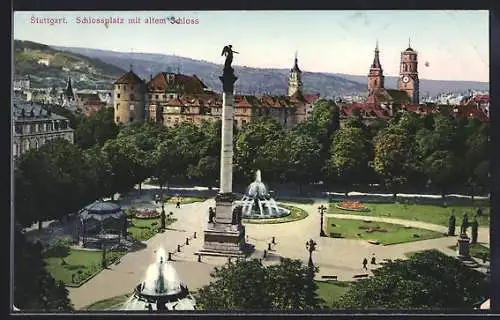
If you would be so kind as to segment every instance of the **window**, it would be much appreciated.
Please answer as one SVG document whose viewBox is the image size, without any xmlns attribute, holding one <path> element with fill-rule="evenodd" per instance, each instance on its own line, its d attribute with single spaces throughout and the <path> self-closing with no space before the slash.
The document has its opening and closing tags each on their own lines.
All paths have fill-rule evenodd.
<svg viewBox="0 0 500 320">
<path fill-rule="evenodd" d="M 242 120 L 242 125 L 246 125 L 247 123 L 247 121 L 246 120 Z M 286 118 L 285 121 L 286 123 Z"/>
<path fill-rule="evenodd" d="M 119 109 L 120 104 L 118 102 L 116 105 L 116 111 L 120 110 Z"/>
<path fill-rule="evenodd" d="M 163 96 L 163 99 L 166 99 L 167 97 L 167 95 L 165 93 Z"/>
<path fill-rule="evenodd" d="M 131 116 L 129 119 L 129 122 L 133 122 L 134 120 L 133 116 L 132 118 Z"/>
<path fill-rule="evenodd" d="M 22 126 L 19 124 L 15 124 L 15 133 L 20 134 L 22 134 Z"/>
<path fill-rule="evenodd" d="M 117 85 L 117 89 L 120 90 L 120 85 Z"/>
<path fill-rule="evenodd" d="M 174 99 L 174 94 L 170 94 L 170 99 Z"/>
<path fill-rule="evenodd" d="M 118 92 L 117 96 L 118 100 L 120 98 L 120 94 Z"/>
<path fill-rule="evenodd" d="M 54 123 L 54 126 L 55 130 L 59 130 L 59 122 L 58 121 Z"/>
<path fill-rule="evenodd" d="M 159 95 L 155 95 L 155 99 L 159 99 Z"/>
<path fill-rule="evenodd" d="M 116 122 L 120 122 L 120 118 L 118 115 L 116 118 Z"/>
<path fill-rule="evenodd" d="M 30 146 L 30 144 L 29 140 L 25 140 L 24 145 L 24 151 L 25 151 L 29 150 Z"/>
<path fill-rule="evenodd" d="M 135 100 L 135 98 L 134 94 L 130 94 L 130 100 Z"/>
<path fill-rule="evenodd" d="M 135 108 L 134 105 L 130 105 L 129 108 L 130 111 L 134 111 Z"/>
<path fill-rule="evenodd" d="M 35 131 L 35 124 L 30 124 L 30 126 L 28 127 L 30 127 L 29 131 L 30 133 L 34 133 Z"/>
</svg>

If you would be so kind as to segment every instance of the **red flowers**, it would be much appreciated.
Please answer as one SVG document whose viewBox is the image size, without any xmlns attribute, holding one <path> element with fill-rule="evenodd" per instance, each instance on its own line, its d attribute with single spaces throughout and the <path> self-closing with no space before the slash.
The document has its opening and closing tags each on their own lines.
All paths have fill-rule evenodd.
<svg viewBox="0 0 500 320">
<path fill-rule="evenodd" d="M 156 210 L 151 209 L 147 209 L 143 211 L 138 211 L 135 215 L 136 218 L 143 219 L 155 218 L 160 216 L 160 212 L 159 214 Z"/>
</svg>

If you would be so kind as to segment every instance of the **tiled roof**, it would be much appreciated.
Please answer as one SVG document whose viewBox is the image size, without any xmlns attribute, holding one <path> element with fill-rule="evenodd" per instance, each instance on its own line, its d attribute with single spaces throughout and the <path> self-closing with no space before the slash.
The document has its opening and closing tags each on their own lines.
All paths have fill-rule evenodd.
<svg viewBox="0 0 500 320">
<path fill-rule="evenodd" d="M 204 83 L 195 75 L 189 76 L 181 74 L 177 74 L 164 72 L 159 72 L 154 78 L 149 81 L 147 85 L 149 90 L 162 91 L 172 91 L 176 92 L 181 90 L 188 93 L 201 93 L 206 87 Z"/>
<path fill-rule="evenodd" d="M 144 81 L 132 71 L 129 71 L 120 77 L 114 84 L 144 84 Z"/>
<path fill-rule="evenodd" d="M 318 93 L 314 93 L 316 94 L 303 94 L 305 102 L 309 104 L 313 104 L 315 102 L 320 98 L 320 94 Z"/>
<path fill-rule="evenodd" d="M 41 105 L 37 103 L 33 102 L 28 102 L 24 100 L 14 97 L 12 102 L 13 110 L 13 117 L 15 121 L 27 121 L 50 120 L 67 120 L 67 118 L 58 115 L 50 112 Z"/>
<path fill-rule="evenodd" d="M 389 101 L 392 101 L 400 103 L 406 102 L 410 102 L 411 100 L 407 93 L 405 91 L 399 90 L 386 89 L 385 92 L 388 94 L 386 95 L 389 99 Z"/>
<path fill-rule="evenodd" d="M 77 98 L 82 99 L 80 100 L 93 101 L 100 101 L 99 95 L 95 93 L 77 93 Z"/>
</svg>

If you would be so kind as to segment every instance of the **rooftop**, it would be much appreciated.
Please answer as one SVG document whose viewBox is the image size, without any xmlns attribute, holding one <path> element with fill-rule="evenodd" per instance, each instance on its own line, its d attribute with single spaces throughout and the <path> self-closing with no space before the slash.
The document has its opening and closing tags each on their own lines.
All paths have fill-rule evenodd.
<svg viewBox="0 0 500 320">
<path fill-rule="evenodd" d="M 31 101 L 29 102 L 21 98 L 17 97 L 13 97 L 12 102 L 12 108 L 13 116 L 14 120 L 18 122 L 23 121 L 30 121 L 57 120 L 69 120 L 62 116 L 52 113 L 39 104 Z"/>
</svg>

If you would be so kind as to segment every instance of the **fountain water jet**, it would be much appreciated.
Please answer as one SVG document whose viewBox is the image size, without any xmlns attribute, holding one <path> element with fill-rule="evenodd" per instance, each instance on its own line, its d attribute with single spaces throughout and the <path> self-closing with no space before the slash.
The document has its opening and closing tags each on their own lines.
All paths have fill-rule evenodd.
<svg viewBox="0 0 500 320">
<path fill-rule="evenodd" d="M 256 171 L 255 181 L 251 183 L 247 189 L 246 193 L 241 200 L 236 202 L 236 205 L 242 207 L 242 214 L 244 218 L 251 219 L 276 218 L 283 217 L 289 215 L 290 211 L 284 208 L 279 207 L 276 202 L 271 196 L 261 178 L 261 170 Z"/>
<path fill-rule="evenodd" d="M 187 287 L 180 281 L 176 271 L 170 263 L 166 259 L 166 251 L 162 248 L 158 248 L 155 257 L 155 262 L 148 267 L 145 278 L 140 284 L 136 286 L 134 293 L 124 304 L 121 310 L 159 311 L 180 310 L 195 310 L 195 301 L 189 292 Z"/>
</svg>

